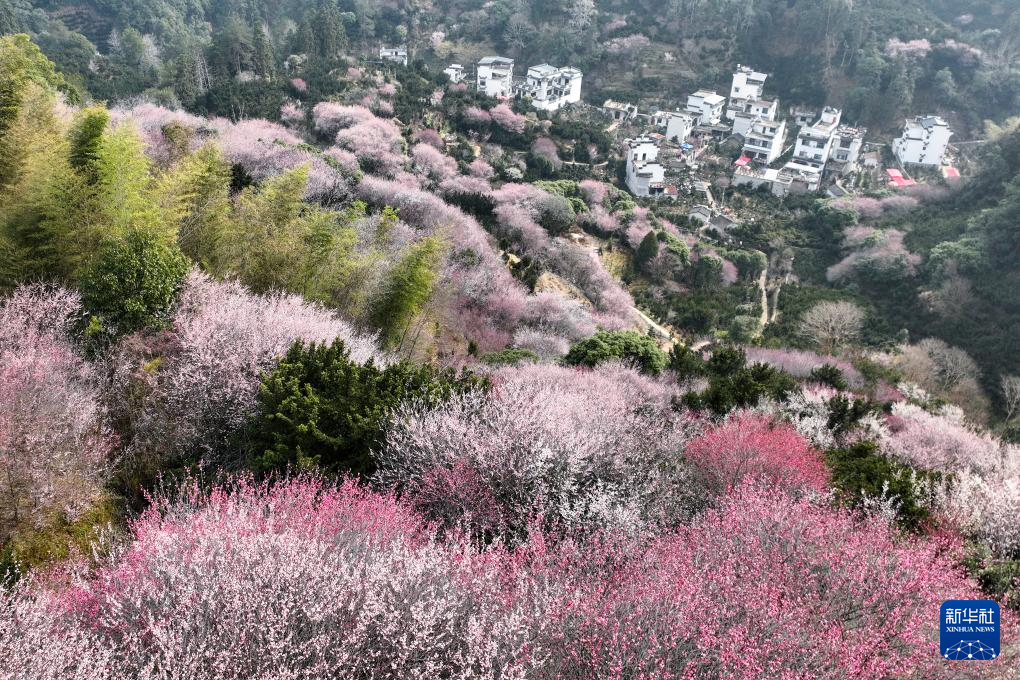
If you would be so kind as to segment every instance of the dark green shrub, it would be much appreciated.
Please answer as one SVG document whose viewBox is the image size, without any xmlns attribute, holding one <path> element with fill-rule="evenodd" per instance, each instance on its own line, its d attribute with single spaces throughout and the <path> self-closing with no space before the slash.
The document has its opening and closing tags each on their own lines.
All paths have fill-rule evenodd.
<svg viewBox="0 0 1020 680">
<path fill-rule="evenodd" d="M 569 365 L 593 367 L 604 362 L 616 359 L 631 362 L 644 373 L 658 376 L 667 366 L 667 357 L 653 338 L 633 331 L 599 331 L 594 336 L 576 343 L 565 357 L 564 362 Z"/>
<path fill-rule="evenodd" d="M 330 473 L 351 472 L 368 476 L 374 469 L 371 451 L 380 445 L 386 419 L 397 405 L 409 398 L 437 404 L 458 392 L 485 386 L 484 381 L 470 374 L 456 372 L 452 369 L 402 362 L 383 367 L 372 362 L 362 365 L 351 360 L 349 351 L 341 340 L 330 345 L 309 344 L 298 341 L 291 348 L 274 371 L 264 377 L 259 396 L 259 413 L 252 429 L 250 456 L 252 468 L 261 473 L 297 469 L 319 468 Z"/>
</svg>

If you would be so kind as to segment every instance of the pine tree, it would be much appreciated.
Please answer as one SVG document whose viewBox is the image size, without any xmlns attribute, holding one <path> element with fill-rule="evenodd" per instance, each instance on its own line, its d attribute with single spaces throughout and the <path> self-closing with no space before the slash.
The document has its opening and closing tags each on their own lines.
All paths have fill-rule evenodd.
<svg viewBox="0 0 1020 680">
<path fill-rule="evenodd" d="M 646 265 L 658 255 L 659 249 L 659 244 L 657 236 L 654 230 L 649 232 L 642 240 L 639 245 L 636 256 L 638 265 L 642 267 Z"/>
<path fill-rule="evenodd" d="M 275 74 L 275 60 L 270 40 L 264 28 L 261 24 L 257 24 L 253 27 L 252 62 L 253 69 L 257 75 L 264 78 L 271 79 Z"/>
<path fill-rule="evenodd" d="M 319 53 L 327 62 L 334 62 L 341 58 L 348 45 L 347 37 L 342 15 L 334 0 L 326 0 L 320 5 L 317 15 L 316 29 L 318 33 Z"/>
</svg>

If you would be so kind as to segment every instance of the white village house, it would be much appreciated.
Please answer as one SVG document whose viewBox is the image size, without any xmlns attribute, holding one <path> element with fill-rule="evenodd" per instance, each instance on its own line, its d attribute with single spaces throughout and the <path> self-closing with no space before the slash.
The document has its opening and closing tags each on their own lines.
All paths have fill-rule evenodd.
<svg viewBox="0 0 1020 680">
<path fill-rule="evenodd" d="M 463 81 L 466 75 L 465 69 L 461 64 L 453 63 L 448 66 L 443 72 L 448 78 L 450 82 L 455 84 Z"/>
<path fill-rule="evenodd" d="M 700 125 L 709 126 L 718 124 L 722 119 L 726 102 L 725 98 L 713 91 L 699 90 L 689 95 L 685 111 L 697 117 Z"/>
<path fill-rule="evenodd" d="M 733 121 L 732 133 L 745 136 L 756 120 L 775 121 L 778 111 L 778 100 L 750 99 L 731 99 L 726 110 L 727 118 Z"/>
<path fill-rule="evenodd" d="M 408 62 L 408 53 L 407 48 L 403 46 L 393 47 L 388 47 L 382 46 L 379 51 L 379 56 L 380 60 L 392 61 L 407 66 Z"/>
<path fill-rule="evenodd" d="M 739 64 L 737 70 L 733 73 L 729 101 L 726 107 L 725 115 L 726 119 L 732 121 L 732 133 L 746 137 L 757 120 L 775 121 L 778 114 L 779 101 L 763 99 L 764 85 L 769 75 Z"/>
<path fill-rule="evenodd" d="M 670 113 L 665 126 L 665 135 L 667 140 L 679 144 L 685 144 L 696 124 L 696 119 L 692 115 L 678 111 L 675 111 Z"/>
<path fill-rule="evenodd" d="M 507 98 L 513 95 L 513 80 L 514 60 L 498 56 L 488 56 L 481 59 L 477 65 L 476 85 L 478 90 L 492 97 Z"/>
<path fill-rule="evenodd" d="M 638 113 L 638 108 L 636 105 L 624 102 L 619 102 L 609 99 L 607 99 L 601 108 L 602 112 L 614 121 L 625 122 L 629 122 L 637 117 Z"/>
<path fill-rule="evenodd" d="M 899 161 L 905 165 L 940 166 L 944 159 L 953 131 L 942 117 L 929 115 L 907 120 L 901 137 L 895 140 L 892 145 L 893 152 Z"/>
<path fill-rule="evenodd" d="M 659 146 L 655 140 L 646 135 L 627 141 L 626 174 L 626 183 L 631 192 L 637 196 L 649 196 L 662 194 L 665 190 L 664 183 L 665 168 L 658 162 Z"/>
<path fill-rule="evenodd" d="M 768 74 L 755 71 L 750 67 L 738 64 L 737 69 L 733 75 L 730 94 L 730 99 L 746 99 L 755 100 L 763 97 L 764 84 L 768 77 Z"/>
<path fill-rule="evenodd" d="M 770 164 L 782 155 L 787 133 L 785 121 L 773 121 L 759 118 L 755 120 L 745 135 L 745 142 L 743 148 L 743 153 L 746 157 L 766 165 Z"/>
<path fill-rule="evenodd" d="M 570 67 L 555 67 L 548 64 L 542 64 L 529 68 L 525 80 L 515 88 L 519 96 L 530 97 L 533 108 L 546 111 L 555 111 L 565 106 L 581 101 L 581 87 L 583 75 L 580 70 Z"/>
<path fill-rule="evenodd" d="M 814 168 L 821 172 L 828 160 L 836 132 L 839 126 L 842 115 L 841 111 L 832 107 L 826 107 L 822 112 L 819 118 L 813 125 L 804 127 L 799 131 L 793 155 L 793 159 L 797 164 Z"/>
<path fill-rule="evenodd" d="M 844 176 L 854 171 L 857 167 L 860 159 L 866 133 L 866 129 L 862 127 L 854 127 L 846 125 L 842 125 L 837 128 L 831 148 L 827 170 L 832 176 Z"/>
</svg>

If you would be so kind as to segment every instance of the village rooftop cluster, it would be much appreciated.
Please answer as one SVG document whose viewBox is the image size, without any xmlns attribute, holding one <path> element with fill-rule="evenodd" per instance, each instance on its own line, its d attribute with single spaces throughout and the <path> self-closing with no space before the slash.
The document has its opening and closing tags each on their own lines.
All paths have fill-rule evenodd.
<svg viewBox="0 0 1020 680">
<path fill-rule="evenodd" d="M 610 129 L 639 122 L 655 129 L 626 140 L 626 185 L 636 197 L 676 196 L 678 185 L 667 180 L 667 167 L 682 163 L 694 169 L 708 142 L 736 138 L 742 142 L 741 156 L 735 161 L 731 179 L 732 186 L 763 187 L 776 196 L 825 190 L 834 196 L 847 194 L 846 180 L 852 180 L 862 167 L 877 171 L 882 161 L 880 152 L 865 153 L 867 129 L 842 123 L 842 110 L 829 106 L 817 110 L 796 105 L 783 118 L 779 100 L 766 96 L 765 87 L 769 74 L 739 64 L 732 76 L 729 97 L 702 88 L 688 95 L 685 107 L 642 113 L 637 105 L 607 99 L 600 109 L 612 122 Z M 575 68 L 541 64 L 527 68 L 526 76 L 516 76 L 514 59 L 488 55 L 477 62 L 474 77 L 477 90 L 498 99 L 526 99 L 536 110 L 554 112 L 581 101 L 582 72 Z M 902 188 L 917 183 L 906 174 L 907 169 L 940 169 L 945 177 L 959 176 L 955 168 L 944 165 L 953 131 L 945 120 L 933 114 L 907 119 L 901 136 L 892 142 L 891 151 L 901 168 L 885 168 L 885 177 L 890 188 Z M 471 77 L 464 65 L 453 63 L 443 71 L 452 83 L 466 82 Z M 383 47 L 378 56 L 407 65 L 407 49 Z M 669 161 L 659 156 L 664 143 L 670 145 Z M 797 126 L 796 137 L 790 141 L 790 127 Z"/>
<path fill-rule="evenodd" d="M 714 91 L 700 90 L 690 94 L 683 109 L 642 114 L 634 104 L 607 100 L 601 110 L 616 123 L 625 124 L 643 119 L 660 132 L 641 135 L 626 142 L 627 187 L 637 196 L 670 196 L 676 191 L 665 179 L 666 169 L 659 158 L 659 147 L 665 142 L 679 147 L 679 156 L 695 160 L 706 141 L 719 141 L 732 137 L 742 140 L 742 153 L 735 162 L 731 181 L 734 186 L 765 187 L 776 196 L 827 190 L 837 196 L 847 192 L 841 181 L 858 173 L 862 164 L 875 169 L 882 162 L 880 153 L 864 154 L 866 129 L 843 124 L 841 110 L 827 106 L 818 111 L 799 107 L 790 108 L 789 118 L 780 118 L 779 100 L 765 96 L 764 88 L 769 75 L 739 64 L 733 75 L 728 99 Z M 943 175 L 956 176 L 955 168 L 943 167 L 953 132 L 944 119 L 928 114 L 906 121 L 902 135 L 894 141 L 890 149 L 902 168 L 943 169 Z M 916 183 L 897 168 L 886 169 L 889 187 L 900 188 Z M 789 144 L 791 122 L 800 129 Z"/>
</svg>

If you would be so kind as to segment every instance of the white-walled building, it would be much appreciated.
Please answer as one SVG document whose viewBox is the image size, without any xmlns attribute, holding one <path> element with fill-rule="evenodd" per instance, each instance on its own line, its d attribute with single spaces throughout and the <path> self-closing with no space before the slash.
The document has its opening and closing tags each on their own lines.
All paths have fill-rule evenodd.
<svg viewBox="0 0 1020 680">
<path fill-rule="evenodd" d="M 737 69 L 733 75 L 730 94 L 730 99 L 762 99 L 765 82 L 769 74 L 758 72 L 749 67 L 738 64 Z"/>
<path fill-rule="evenodd" d="M 906 121 L 904 130 L 900 138 L 894 140 L 892 147 L 893 152 L 902 164 L 909 165 L 939 166 L 943 162 L 953 131 L 941 117 L 929 115 L 916 117 Z"/>
<path fill-rule="evenodd" d="M 442 72 L 447 76 L 451 83 L 459 83 L 464 80 L 466 73 L 464 68 L 462 65 L 454 63 L 450 65 Z"/>
<path fill-rule="evenodd" d="M 700 125 L 710 126 L 718 124 L 722 119 L 726 102 L 725 98 L 713 91 L 700 90 L 689 95 L 686 107 L 686 111 L 697 117 Z"/>
<path fill-rule="evenodd" d="M 397 47 L 381 47 L 379 51 L 379 59 L 391 61 L 407 66 L 408 62 L 408 52 L 406 47 L 401 46 Z"/>
<path fill-rule="evenodd" d="M 617 102 L 611 99 L 605 101 L 601 109 L 603 113 L 615 121 L 628 122 L 636 118 L 638 114 L 638 108 L 636 105 L 623 102 Z"/>
<path fill-rule="evenodd" d="M 533 105 L 536 109 L 548 111 L 555 111 L 567 105 L 581 101 L 582 72 L 576 68 L 568 67 L 555 67 L 548 64 L 529 67 L 524 83 L 519 86 L 517 93 L 522 96 L 530 97 Z"/>
<path fill-rule="evenodd" d="M 688 139 L 697 122 L 694 116 L 679 111 L 675 111 L 670 114 L 665 126 L 665 134 L 667 140 L 679 144 L 684 144 Z"/>
<path fill-rule="evenodd" d="M 798 105 L 790 108 L 789 112 L 794 124 L 800 127 L 813 125 L 819 116 L 818 110 L 802 105 Z"/>
<path fill-rule="evenodd" d="M 787 135 L 786 125 L 785 121 L 773 121 L 762 119 L 756 119 L 745 134 L 745 141 L 742 153 L 747 157 L 766 165 L 770 164 L 781 156 Z"/>
<path fill-rule="evenodd" d="M 833 142 L 841 120 L 841 110 L 830 107 L 826 107 L 813 125 L 801 128 L 798 135 L 792 160 L 802 165 L 816 168 L 821 172 L 829 158 Z"/>
<path fill-rule="evenodd" d="M 477 89 L 492 97 L 505 98 L 512 96 L 513 92 L 513 80 L 514 60 L 498 56 L 489 56 L 483 58 L 478 62 L 476 79 Z"/>
<path fill-rule="evenodd" d="M 731 99 L 727 109 L 727 118 L 733 121 L 732 133 L 745 136 L 756 120 L 761 119 L 774 122 L 778 113 L 778 100 L 769 100 Z"/>
<path fill-rule="evenodd" d="M 833 175 L 844 176 L 852 172 L 856 169 L 864 143 L 866 132 L 865 128 L 854 127 L 842 125 L 836 130 L 830 152 L 827 170 Z"/>
<path fill-rule="evenodd" d="M 647 196 L 663 194 L 664 189 L 664 168 L 658 161 L 659 146 L 655 140 L 646 135 L 627 141 L 626 174 L 626 183 L 631 192 L 637 196 Z"/>
</svg>

